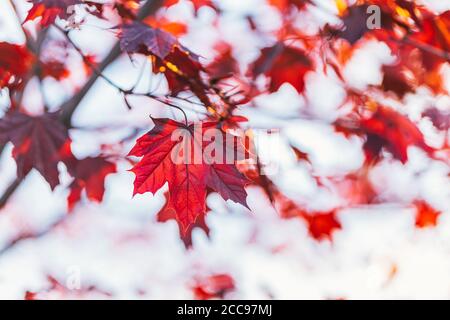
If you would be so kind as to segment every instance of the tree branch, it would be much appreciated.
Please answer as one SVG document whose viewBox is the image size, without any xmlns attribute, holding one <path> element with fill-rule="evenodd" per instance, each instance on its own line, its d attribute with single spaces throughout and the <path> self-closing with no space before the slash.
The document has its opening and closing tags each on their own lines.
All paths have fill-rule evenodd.
<svg viewBox="0 0 450 320">
<path fill-rule="evenodd" d="M 57 227 L 64 223 L 71 215 L 63 214 L 52 223 L 43 229 L 39 231 L 31 232 L 26 232 L 20 233 L 15 237 L 8 242 L 0 251 L 0 257 L 18 244 L 26 240 L 34 239 L 38 239 L 43 237 L 53 231 Z"/>
<path fill-rule="evenodd" d="M 74 95 L 71 99 L 64 103 L 61 107 L 62 112 L 61 117 L 62 121 L 69 127 L 71 126 L 71 122 L 73 114 L 80 103 L 85 96 L 100 76 L 106 68 L 120 56 L 121 52 L 119 43 L 116 43 L 108 55 L 100 64 L 97 69 L 100 73 L 93 73 L 90 78 L 77 94 Z M 141 21 L 148 16 L 154 14 L 161 6 L 164 0 L 148 0 L 139 11 L 137 16 L 137 20 Z"/>
<path fill-rule="evenodd" d="M 81 90 L 59 108 L 62 110 L 61 121 L 69 127 L 70 127 L 73 114 L 86 94 L 87 94 L 93 85 L 99 78 L 99 73 L 93 73 L 90 78 L 81 89 Z M 140 21 L 153 14 L 162 6 L 164 0 L 148 0 L 141 8 L 138 13 L 137 18 Z M 18 243 L 24 240 L 41 237 L 51 231 L 55 226 L 59 225 L 61 221 L 57 221 L 44 231 L 34 235 L 23 235 L 11 241 L 7 246 L 0 250 L 0 255 L 13 247 Z M 120 56 L 121 52 L 119 43 L 117 43 L 110 52 L 99 65 L 98 70 L 102 72 L 113 62 Z M 6 190 L 0 198 L 0 209 L 4 206 L 12 195 L 20 185 L 23 179 L 17 177 Z"/>
</svg>

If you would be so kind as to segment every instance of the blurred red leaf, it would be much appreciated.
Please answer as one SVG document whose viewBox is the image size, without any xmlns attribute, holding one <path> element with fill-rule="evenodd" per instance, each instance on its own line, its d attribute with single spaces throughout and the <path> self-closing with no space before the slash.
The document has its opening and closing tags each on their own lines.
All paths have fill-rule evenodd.
<svg viewBox="0 0 450 320">
<path fill-rule="evenodd" d="M 303 92 L 305 84 L 304 77 L 307 72 L 312 70 L 313 64 L 304 51 L 300 49 L 286 46 L 282 43 L 277 43 L 276 45 L 262 49 L 259 57 L 250 68 L 250 75 L 254 78 L 262 74 L 264 74 L 270 78 L 269 91 L 272 92 L 277 91 L 282 84 L 286 83 L 290 83 L 299 93 Z"/>
<path fill-rule="evenodd" d="M 429 108 L 423 112 L 421 116 L 429 118 L 430 120 L 437 129 L 442 130 L 448 130 L 450 127 L 450 110 L 442 110 L 435 108 Z"/>
<path fill-rule="evenodd" d="M 70 212 L 81 198 L 81 192 L 85 189 L 87 198 L 92 201 L 101 202 L 103 199 L 105 188 L 104 183 L 107 175 L 111 174 L 116 172 L 116 165 L 105 158 L 101 156 L 97 157 L 90 157 L 80 160 L 74 160 L 72 164 L 69 167 L 69 171 L 75 179 L 70 186 L 70 193 L 68 197 L 68 207 Z"/>
<path fill-rule="evenodd" d="M 207 94 L 208 88 L 202 79 L 200 73 L 203 69 L 196 55 L 183 47 L 172 34 L 162 30 L 153 28 L 142 23 L 134 22 L 134 23 L 122 26 L 122 30 L 119 36 L 122 50 L 128 53 L 138 53 L 155 56 L 152 61 L 155 73 L 164 73 L 167 79 L 172 95 L 176 95 L 185 90 L 191 90 L 205 106 L 210 106 L 211 102 Z"/>
<path fill-rule="evenodd" d="M 193 125 L 188 126 L 169 119 L 153 119 L 155 126 L 151 131 L 137 140 L 136 144 L 130 152 L 130 156 L 144 157 L 131 170 L 136 176 L 134 184 L 134 193 L 157 192 L 167 181 L 169 189 L 166 205 L 160 218 L 164 220 L 174 217 L 179 225 L 182 239 L 189 239 L 192 226 L 198 223 L 203 223 L 206 210 L 206 187 L 210 188 L 222 195 L 225 200 L 229 199 L 240 203 L 246 206 L 246 193 L 244 187 L 247 181 L 232 164 L 220 164 L 198 158 L 198 151 L 202 157 L 204 142 L 197 139 L 199 133 L 202 137 L 204 128 L 215 128 L 218 124 L 210 123 L 203 123 L 202 132 L 196 132 Z"/>
<path fill-rule="evenodd" d="M 21 84 L 22 80 L 30 70 L 31 67 L 34 60 L 33 56 L 28 50 L 25 46 L 16 45 L 5 42 L 0 42 L 0 88 L 7 87 L 14 88 Z"/>
<path fill-rule="evenodd" d="M 332 240 L 332 236 L 335 231 L 341 229 L 342 227 L 336 216 L 336 211 L 334 210 L 326 212 L 311 212 L 301 208 L 291 200 L 280 194 L 279 193 L 277 199 L 280 205 L 280 213 L 282 217 L 286 219 L 295 218 L 302 218 L 307 224 L 308 230 L 311 236 L 317 240 Z"/>
<path fill-rule="evenodd" d="M 382 148 L 386 148 L 394 157 L 404 163 L 408 160 L 407 151 L 408 147 L 412 146 L 416 146 L 422 149 L 429 154 L 434 150 L 426 144 L 422 133 L 413 122 L 403 115 L 390 108 L 384 107 L 378 107 L 376 111 L 369 118 L 361 120 L 361 128 L 367 135 L 367 139 L 364 145 L 366 156 L 369 161 L 379 159 Z"/>
<path fill-rule="evenodd" d="M 442 212 L 440 212 L 436 210 L 424 201 L 416 201 L 414 204 L 416 208 L 416 220 L 415 224 L 417 228 L 420 228 L 433 227 L 437 225 L 437 221 L 441 213 Z"/>
<path fill-rule="evenodd" d="M 32 116 L 18 112 L 13 112 L 0 119 L 0 143 L 6 143 L 11 141 L 14 146 L 13 155 L 17 164 L 17 174 L 19 178 L 24 178 L 33 168 L 40 172 L 53 189 L 59 184 L 59 175 L 57 167 L 58 162 L 72 158 L 71 145 L 71 141 L 68 135 L 68 131 L 59 120 L 57 113 L 48 113 L 38 116 Z"/>
<path fill-rule="evenodd" d="M 304 219 L 307 221 L 308 227 L 310 233 L 314 238 L 318 240 L 322 240 L 326 239 L 331 240 L 333 233 L 337 230 L 342 229 L 341 225 L 337 219 L 334 211 L 329 212 L 319 212 L 311 214 L 307 214 Z"/>
<path fill-rule="evenodd" d="M 122 26 L 120 36 L 120 43 L 122 51 L 129 53 L 138 53 L 155 55 L 157 57 L 161 59 L 165 59 L 169 53 L 173 50 L 174 46 L 178 43 L 176 38 L 169 33 L 156 28 L 151 27 L 139 22 L 134 22 L 130 24 L 126 24 Z"/>
<path fill-rule="evenodd" d="M 200 300 L 219 299 L 223 299 L 227 293 L 235 290 L 235 286 L 234 279 L 230 275 L 226 274 L 216 274 L 202 280 L 198 280 L 196 284 L 193 288 L 193 291 L 195 299 Z"/>
<path fill-rule="evenodd" d="M 45 62 L 41 62 L 42 77 L 51 77 L 59 81 L 68 77 L 69 77 L 70 73 L 70 72 L 67 68 L 64 62 L 56 60 L 50 60 Z"/>
</svg>

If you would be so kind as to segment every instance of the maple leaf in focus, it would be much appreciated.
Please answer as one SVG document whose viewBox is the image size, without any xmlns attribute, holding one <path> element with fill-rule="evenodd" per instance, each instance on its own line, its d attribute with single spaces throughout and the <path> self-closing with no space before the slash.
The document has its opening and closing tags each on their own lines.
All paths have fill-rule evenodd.
<svg viewBox="0 0 450 320">
<path fill-rule="evenodd" d="M 258 76 L 263 74 L 270 78 L 269 91 L 273 92 L 277 91 L 282 84 L 286 83 L 290 83 L 299 93 L 303 92 L 305 85 L 304 77 L 307 72 L 312 70 L 313 64 L 304 51 L 298 48 L 290 47 L 287 46 L 282 43 L 277 43 L 276 45 L 262 49 L 260 56 L 253 64 L 250 68 L 250 74 L 254 79 Z"/>
<path fill-rule="evenodd" d="M 235 290 L 235 286 L 234 279 L 230 275 L 226 274 L 217 274 L 207 277 L 206 279 L 198 280 L 196 284 L 192 288 L 194 294 L 194 298 L 197 300 L 222 299 L 226 296 L 225 295 L 234 290 Z"/>
<path fill-rule="evenodd" d="M 417 228 L 435 227 L 437 225 L 437 221 L 441 213 L 442 212 L 440 212 L 436 210 L 424 201 L 416 201 L 414 204 L 417 211 L 415 224 Z"/>
<path fill-rule="evenodd" d="M 381 86 L 385 92 L 391 91 L 395 93 L 398 97 L 402 98 L 407 93 L 414 92 L 415 87 L 400 68 L 397 64 L 393 66 L 383 66 L 382 68 L 383 76 L 383 80 Z"/>
<path fill-rule="evenodd" d="M 19 112 L 12 112 L 0 119 L 0 143 L 4 144 L 10 141 L 14 145 L 13 154 L 17 164 L 17 177 L 23 178 L 34 168 L 43 176 L 53 189 L 59 184 L 59 176 L 57 166 L 59 162 L 69 159 L 73 156 L 71 150 L 71 141 L 68 135 L 68 131 L 58 119 L 58 113 L 48 113 L 38 116 L 32 116 Z"/>
<path fill-rule="evenodd" d="M 424 85 L 430 89 L 436 94 L 446 94 L 444 80 L 441 75 L 440 67 L 444 62 L 430 54 L 409 45 L 400 45 L 390 42 L 390 47 L 397 57 L 397 62 L 393 65 L 383 66 L 383 81 L 380 87 L 385 91 L 390 91 L 395 93 L 400 99 L 407 93 L 414 93 L 419 86 Z"/>
<path fill-rule="evenodd" d="M 167 56 L 165 60 L 157 59 L 153 60 L 153 66 L 156 73 L 164 73 L 168 83 L 168 85 L 172 95 L 176 96 L 181 92 L 189 90 L 194 93 L 203 104 L 207 107 L 212 105 L 208 95 L 209 86 L 202 80 L 201 73 L 204 69 L 196 55 L 188 51 L 182 47 L 176 46 L 172 52 Z"/>
<path fill-rule="evenodd" d="M 128 156 L 144 157 L 131 170 L 136 176 L 134 183 L 134 194 L 147 192 L 156 193 L 167 181 L 169 190 L 167 197 L 167 203 L 159 218 L 163 221 L 174 217 L 179 224 L 181 237 L 189 240 L 193 225 L 204 224 L 204 216 L 206 212 L 206 191 L 208 187 L 219 193 L 226 200 L 230 199 L 246 206 L 246 193 L 244 188 L 246 180 L 233 164 L 220 164 L 196 158 L 200 150 L 201 158 L 204 145 L 204 141 L 198 141 L 198 134 L 202 135 L 204 129 L 217 127 L 217 123 L 204 123 L 200 132 L 196 133 L 193 125 L 188 126 L 169 119 L 153 119 L 155 125 L 152 130 L 137 140 L 136 144 L 130 152 Z"/>
<path fill-rule="evenodd" d="M 116 9 L 118 13 L 122 18 L 129 19 L 135 19 L 139 6 L 140 0 L 119 0 L 114 2 L 114 9 Z"/>
<path fill-rule="evenodd" d="M 424 43 L 447 52 L 449 51 L 450 47 L 450 9 L 438 15 L 435 15 L 428 12 L 424 12 L 424 17 L 420 23 L 420 29 L 416 30 L 416 32 L 413 32 L 408 36 L 419 43 Z M 427 65 L 427 69 L 432 69 L 437 64 L 447 61 L 449 60 L 444 57 L 435 55 L 430 52 L 424 52 L 427 58 L 423 61 Z"/>
<path fill-rule="evenodd" d="M 378 107 L 371 117 L 362 120 L 360 125 L 362 130 L 367 134 L 367 139 L 364 145 L 366 156 L 369 161 L 379 159 L 382 148 L 386 148 L 394 157 L 404 163 L 408 160 L 407 151 L 408 147 L 413 146 L 417 146 L 429 154 L 434 150 L 426 144 L 422 133 L 413 122 L 403 115 L 390 108 L 384 107 Z"/>
<path fill-rule="evenodd" d="M 205 215 L 200 215 L 195 222 L 188 227 L 184 233 L 180 233 L 180 237 L 184 244 L 186 248 L 192 247 L 192 232 L 197 228 L 201 229 L 208 237 L 210 230 L 206 223 L 205 219 Z M 167 190 L 164 194 L 166 201 L 164 205 L 158 213 L 157 216 L 157 222 L 166 222 L 172 220 L 177 221 L 177 213 L 175 209 L 171 206 L 170 195 Z"/>
<path fill-rule="evenodd" d="M 16 45 L 5 42 L 0 42 L 0 88 L 6 87 L 11 88 L 15 88 L 19 86 L 22 82 L 23 78 L 27 75 L 32 65 L 34 59 L 32 54 L 28 50 L 25 46 Z"/>
<path fill-rule="evenodd" d="M 25 19 L 24 23 L 28 21 L 34 20 L 40 17 L 42 18 L 40 22 L 41 26 L 46 27 L 53 23 L 57 17 L 64 19 L 68 18 L 73 12 L 69 11 L 71 6 L 79 4 L 83 4 L 83 0 L 28 0 L 29 3 L 30 1 L 33 5 Z"/>
<path fill-rule="evenodd" d="M 92 201 L 101 202 L 103 199 L 105 188 L 104 184 L 107 175 L 111 174 L 116 172 L 116 165 L 105 158 L 101 156 L 97 157 L 90 157 L 80 160 L 75 160 L 71 163 L 68 166 L 69 173 L 75 178 L 70 187 L 70 193 L 68 197 L 68 207 L 70 212 L 81 198 L 82 191 L 85 190 L 87 198 Z"/>
</svg>

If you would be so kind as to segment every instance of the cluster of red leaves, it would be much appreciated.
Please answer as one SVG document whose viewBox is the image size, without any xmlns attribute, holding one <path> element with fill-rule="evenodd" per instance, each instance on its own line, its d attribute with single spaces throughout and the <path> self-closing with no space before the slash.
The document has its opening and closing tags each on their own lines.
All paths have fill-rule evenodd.
<svg viewBox="0 0 450 320">
<path fill-rule="evenodd" d="M 153 28 L 143 23 L 134 22 L 134 23 L 123 25 L 119 37 L 122 50 L 130 54 L 135 53 L 139 53 L 153 57 L 153 68 L 155 73 L 162 73 L 166 76 L 171 93 L 175 95 L 183 91 L 189 90 L 195 94 L 199 99 L 203 103 L 207 106 L 211 105 L 208 95 L 209 86 L 202 80 L 201 74 L 203 68 L 197 56 L 182 46 L 174 36 L 170 33 L 157 28 Z"/>
<path fill-rule="evenodd" d="M 5 42 L 0 42 L 0 88 L 7 87 L 11 89 L 18 87 L 22 82 L 23 78 L 27 75 L 32 65 L 34 60 L 33 55 L 29 52 L 25 46 L 16 45 Z"/>
<path fill-rule="evenodd" d="M 84 7 L 93 15 L 101 19 L 105 19 L 104 15 L 106 7 L 107 8 L 115 10 L 122 19 L 130 21 L 136 18 L 137 11 L 140 5 L 140 0 L 116 0 L 104 2 L 95 0 L 27 0 L 33 4 L 24 22 L 35 20 L 40 18 L 39 24 L 43 27 L 47 27 L 55 22 L 56 18 L 66 19 L 75 13 L 74 6 L 79 5 Z"/>
<path fill-rule="evenodd" d="M 0 42 L 0 88 L 6 87 L 12 90 L 22 90 L 25 78 L 33 76 L 32 72 L 36 72 L 40 78 L 51 77 L 60 80 L 67 78 L 70 74 L 64 62 L 51 57 L 44 59 L 41 57 L 37 58 L 25 45 L 17 45 L 4 42 Z"/>
<path fill-rule="evenodd" d="M 70 10 L 72 6 L 84 3 L 82 0 L 27 0 L 33 4 L 24 22 L 30 21 L 41 17 L 40 23 L 43 27 L 47 27 L 55 21 L 57 17 L 64 19 L 70 16 L 74 12 Z"/>
<path fill-rule="evenodd" d="M 299 93 L 303 92 L 305 84 L 304 80 L 305 74 L 313 69 L 313 64 L 304 51 L 294 47 L 289 47 L 280 42 L 272 46 L 261 50 L 261 54 L 250 69 L 250 75 L 254 78 L 262 74 L 266 75 L 270 79 L 269 86 L 269 92 L 275 92 L 285 83 L 290 83 Z"/>
<path fill-rule="evenodd" d="M 185 24 L 170 21 L 159 15 L 137 23 L 137 13 L 142 3 L 138 0 L 118 0 L 103 2 L 92 0 L 29 0 L 32 5 L 25 22 L 39 18 L 42 28 L 51 25 L 57 18 L 68 19 L 73 13 L 73 6 L 83 6 L 98 18 L 106 19 L 105 8 L 114 9 L 122 19 L 118 34 L 121 50 L 128 54 L 143 54 L 151 59 L 154 73 L 164 74 L 168 84 L 170 97 L 177 97 L 183 92 L 192 93 L 209 114 L 201 129 L 218 128 L 225 135 L 228 128 L 236 128 L 246 119 L 232 113 L 238 106 L 250 102 L 258 94 L 276 92 L 283 84 L 289 84 L 301 95 L 305 90 L 305 78 L 308 72 L 314 72 L 318 66 L 331 66 L 343 82 L 342 69 L 353 53 L 366 39 L 376 39 L 386 43 L 397 58 L 394 64 L 383 66 L 383 81 L 378 87 L 369 89 L 401 99 L 424 85 L 435 94 L 446 94 L 441 73 L 442 66 L 449 61 L 448 52 L 450 45 L 450 11 L 437 15 L 413 1 L 399 0 L 362 0 L 349 7 L 344 0 L 335 0 L 342 22 L 340 26 L 326 26 L 315 35 L 307 36 L 297 29 L 294 18 L 297 13 L 316 5 L 312 0 L 267 0 L 268 4 L 281 13 L 283 22 L 273 44 L 261 49 L 258 56 L 242 76 L 240 64 L 233 55 L 233 47 L 225 42 L 218 45 L 216 59 L 204 67 L 199 57 L 183 46 L 176 38 L 188 32 Z M 158 192 L 167 182 L 166 204 L 157 217 L 159 221 L 177 220 L 183 241 L 190 246 L 192 230 L 199 227 L 209 233 L 205 220 L 207 209 L 205 202 L 209 192 L 217 192 L 225 199 L 247 206 L 245 187 L 248 181 L 233 164 L 208 163 L 191 161 L 187 164 L 174 162 L 172 156 L 185 145 L 207 149 L 205 142 L 196 139 L 194 126 L 167 119 L 153 119 L 155 124 L 152 130 L 137 140 L 129 155 L 143 158 L 130 170 L 135 173 L 134 193 Z M 74 180 L 70 186 L 69 210 L 79 201 L 84 190 L 88 198 L 94 201 L 103 201 L 105 176 L 116 171 L 116 165 L 103 156 L 76 159 L 71 152 L 71 142 L 67 128 L 62 124 L 57 113 L 45 113 L 40 116 L 31 116 L 12 108 L 0 121 L 0 144 L 11 142 L 14 146 L 13 155 L 16 160 L 18 177 L 22 179 L 34 168 L 47 180 L 53 190 L 59 183 L 57 164 L 64 163 Z M 351 116 L 334 122 L 336 130 L 348 136 L 356 135 L 364 139 L 365 164 L 361 170 L 344 178 L 345 182 L 330 178 L 331 182 L 345 187 L 350 203 L 370 203 L 377 197 L 367 177 L 370 168 L 386 158 L 386 152 L 402 163 L 408 162 L 408 148 L 413 147 L 421 148 L 429 157 L 434 157 L 435 150 L 428 146 L 421 131 L 403 112 L 377 104 L 367 107 L 367 97 L 348 88 L 348 100 L 354 104 Z M 36 57 L 27 47 L 1 42 L 0 47 L 0 86 L 19 91 L 30 73 L 38 73 L 40 78 L 48 76 L 61 80 L 70 75 L 63 61 Z M 269 178 L 261 175 L 258 166 L 246 172 L 247 176 L 264 190 L 274 204 L 279 204 L 281 215 L 286 218 L 297 217 L 304 220 L 312 237 L 316 239 L 331 239 L 333 232 L 341 228 L 335 209 L 325 212 L 309 212 L 284 197 Z M 430 108 L 421 114 L 432 122 L 436 129 L 446 131 L 449 127 L 449 114 L 444 110 Z M 428 205 L 422 202 L 417 204 L 418 212 L 417 227 L 436 224 L 438 213 Z M 367 9 L 375 3 L 381 11 L 381 29 L 370 29 L 367 24 L 370 13 Z M 203 7 L 209 7 L 220 13 L 217 2 L 209 0 L 190 0 L 196 14 Z M 223 289 L 205 289 L 200 285 L 199 297 L 219 297 Z M 224 79 L 237 85 L 239 92 L 228 95 L 222 91 Z M 307 153 L 294 149 L 299 161 L 305 161 L 312 165 Z M 162 3 L 165 8 L 178 4 L 181 0 L 166 0 Z M 256 82 L 261 76 L 266 78 L 266 85 L 260 89 Z M 171 139 L 176 132 L 183 132 L 181 141 Z M 249 17 L 252 31 L 262 33 Z M 232 281 L 223 281 L 225 287 L 230 289 Z M 239 100 L 230 98 L 241 94 Z"/>
<path fill-rule="evenodd" d="M 79 160 L 74 157 L 71 150 L 71 140 L 67 129 L 59 119 L 58 113 L 48 113 L 38 116 L 33 116 L 17 111 L 12 111 L 0 119 L 0 144 L 12 143 L 14 147 L 12 153 L 17 165 L 17 177 L 23 179 L 34 168 L 40 173 L 53 189 L 60 184 L 58 168 L 58 163 L 63 162 L 67 167 L 69 172 L 75 179 L 71 186 L 71 193 L 68 199 L 69 209 L 73 207 L 80 198 L 81 192 L 84 188 L 89 199 L 101 202 L 104 192 L 104 182 L 106 175 L 116 171 L 115 164 L 109 162 L 101 157 Z"/>
<path fill-rule="evenodd" d="M 362 40 L 373 38 L 385 42 L 396 56 L 396 60 L 394 64 L 382 67 L 384 75 L 380 88 L 385 92 L 393 92 L 401 99 L 406 93 L 414 93 L 419 86 L 426 86 L 437 94 L 446 94 L 440 70 L 443 64 L 449 61 L 448 51 L 450 47 L 450 10 L 436 16 L 426 8 L 414 2 L 402 0 L 393 1 L 387 0 L 377 0 L 375 1 L 367 1 L 363 4 L 349 7 L 343 15 L 343 29 L 330 29 L 326 26 L 325 31 L 338 38 L 345 39 L 351 46 L 339 43 L 337 49 L 340 54 L 344 53 L 345 59 L 340 62 L 345 63 L 350 56 L 353 50 L 359 48 L 359 44 Z M 381 28 L 370 29 L 366 22 L 374 12 L 367 9 L 374 4 L 380 9 L 380 18 Z"/>
</svg>

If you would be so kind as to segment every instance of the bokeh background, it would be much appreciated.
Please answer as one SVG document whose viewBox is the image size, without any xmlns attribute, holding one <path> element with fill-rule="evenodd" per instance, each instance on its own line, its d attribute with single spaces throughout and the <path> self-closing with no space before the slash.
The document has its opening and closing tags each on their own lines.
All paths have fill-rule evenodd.
<svg viewBox="0 0 450 320">
<path fill-rule="evenodd" d="M 33 292 L 44 298 L 189 299 L 196 297 L 196 287 L 211 280 L 210 276 L 227 275 L 233 279 L 234 288 L 225 294 L 225 298 L 246 299 L 341 299 L 450 298 L 450 194 L 449 169 L 443 163 L 429 159 L 417 149 L 409 148 L 409 163 L 384 162 L 371 173 L 371 181 L 385 202 L 379 205 L 353 206 L 339 211 L 338 218 L 342 228 L 334 232 L 331 240 L 318 241 L 310 236 L 303 219 L 282 220 L 259 187 L 247 187 L 250 210 L 214 195 L 209 195 L 207 222 L 211 230 L 209 240 L 201 230 L 194 231 L 193 248 L 187 250 L 179 238 L 176 222 L 157 223 L 156 215 L 165 202 L 162 190 L 153 196 L 149 194 L 132 196 L 134 178 L 127 160 L 118 161 L 118 172 L 107 177 L 105 198 L 101 205 L 84 200 L 68 215 L 66 200 L 71 180 L 62 164 L 60 170 L 63 183 L 52 192 L 44 179 L 33 170 L 0 213 L 0 299 L 20 299 Z M 269 155 L 280 167 L 273 180 L 283 192 L 318 211 L 338 207 L 344 202 L 343 188 L 320 188 L 311 176 L 310 164 L 298 161 L 289 149 L 287 141 L 308 151 L 316 175 L 342 176 L 359 168 L 363 162 L 362 141 L 335 133 L 330 123 L 340 115 L 338 108 L 346 93 L 334 78 L 319 72 L 307 74 L 306 98 L 301 97 L 289 84 L 283 85 L 278 92 L 258 97 L 255 108 L 242 108 L 241 113 L 249 118 L 251 128 L 281 130 L 281 143 L 271 147 Z M 192 6 L 184 1 L 168 10 L 167 17 L 187 23 L 190 33 L 180 38 L 183 44 L 209 61 L 214 57 L 213 47 L 218 38 L 233 43 L 235 56 L 244 68 L 255 59 L 266 42 L 250 32 L 246 16 L 251 14 L 260 27 L 268 31 L 277 29 L 281 20 L 279 14 L 262 0 L 217 0 L 216 4 L 225 12 L 213 28 L 216 12 L 205 6 L 195 16 Z M 155 117 L 181 117 L 146 99 L 130 98 L 134 110 L 127 111 L 121 95 L 100 78 L 73 116 L 76 129 L 71 130 L 74 153 L 80 157 L 98 154 L 104 146 L 127 137 L 136 129 L 143 133 L 151 128 L 150 114 Z M 388 47 L 376 41 L 368 41 L 354 55 L 344 71 L 349 83 L 362 90 L 381 81 L 381 66 L 394 59 Z M 83 51 L 101 57 L 107 54 L 115 40 L 113 24 L 85 15 L 86 21 L 70 35 Z M 45 96 L 51 108 L 55 108 L 84 82 L 80 58 L 75 53 L 69 57 L 71 75 L 61 83 L 47 78 L 44 83 Z M 148 62 L 145 58 L 123 56 L 106 70 L 107 76 L 124 87 L 132 86 Z M 7 0 L 0 2 L 0 41 L 22 44 L 24 36 Z M 409 115 L 414 120 L 431 102 L 441 108 L 450 108 L 450 96 L 432 96 L 426 88 L 405 97 Z M 424 199 L 442 212 L 435 227 L 415 228 L 416 210 L 409 204 L 416 198 Z M 12 146 L 7 146 L 0 159 L 0 190 L 4 190 L 15 177 L 15 163 L 11 156 Z M 325 23 L 340 23 L 336 18 L 319 10 L 310 10 L 298 22 L 312 31 Z M 42 97 L 31 84 L 24 103 L 30 113 L 41 113 Z M 140 80 L 139 87 L 165 91 L 165 80 L 148 72 Z M 439 145 L 443 137 L 424 119 L 419 124 L 429 145 Z M 450 9 L 450 1 L 430 0 L 424 2 L 439 13 Z M 80 274 L 81 288 L 76 291 L 66 287 L 73 272 Z M 298 112 L 307 107 L 314 112 L 314 120 L 297 118 Z M 22 21 L 30 5 L 26 1 L 16 0 Z M 450 69 L 448 65 L 442 71 L 446 77 L 446 88 L 450 90 Z M 126 141 L 119 151 L 125 156 L 134 143 Z M 317 1 L 330 10 L 336 10 L 332 1 Z M 14 239 L 31 234 L 29 239 L 14 243 Z M 188 112 L 191 120 L 201 119 L 195 112 Z M 26 26 L 32 30 L 34 22 L 28 22 Z M 0 96 L 0 107 L 6 103 Z"/>
</svg>

